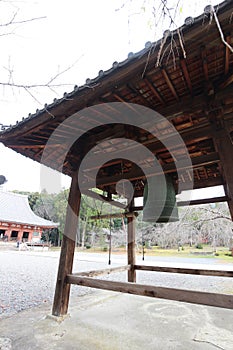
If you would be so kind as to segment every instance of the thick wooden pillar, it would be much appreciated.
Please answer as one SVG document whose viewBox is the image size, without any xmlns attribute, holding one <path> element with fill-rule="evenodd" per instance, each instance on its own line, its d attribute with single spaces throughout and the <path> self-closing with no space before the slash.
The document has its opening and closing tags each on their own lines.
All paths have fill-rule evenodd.
<svg viewBox="0 0 233 350">
<path fill-rule="evenodd" d="M 66 278 L 67 274 L 71 274 L 72 272 L 74 254 L 76 241 L 76 237 L 81 198 L 80 190 L 78 184 L 78 177 L 76 173 L 75 173 L 72 178 L 68 202 L 64 232 L 62 243 L 58 272 L 52 312 L 52 315 L 57 316 L 62 316 L 67 314 L 69 301 L 70 291 L 70 284 L 67 283 Z"/>
<path fill-rule="evenodd" d="M 229 134 L 226 129 L 222 128 L 222 129 L 215 131 L 215 135 L 214 139 L 215 141 L 215 145 L 219 154 L 221 165 L 220 165 L 222 169 L 224 178 L 226 182 L 226 184 L 224 187 L 226 194 L 229 197 L 228 204 L 231 217 L 233 221 L 233 145 Z"/>
<path fill-rule="evenodd" d="M 136 218 L 134 213 L 132 211 L 132 215 L 128 216 L 127 219 L 128 222 L 127 227 L 127 248 L 128 260 L 128 264 L 132 266 L 131 267 L 129 271 L 128 269 L 128 282 L 136 282 L 136 271 L 134 268 L 135 263 L 136 265 L 136 261 L 135 242 L 135 238 Z"/>
</svg>

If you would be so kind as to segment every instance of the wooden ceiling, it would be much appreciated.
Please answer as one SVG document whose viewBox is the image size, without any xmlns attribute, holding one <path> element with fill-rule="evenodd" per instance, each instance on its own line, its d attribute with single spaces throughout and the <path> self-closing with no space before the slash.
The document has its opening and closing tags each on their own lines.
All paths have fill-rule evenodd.
<svg viewBox="0 0 233 350">
<path fill-rule="evenodd" d="M 130 179 L 135 188 L 135 196 L 142 196 L 145 175 L 139 167 L 149 167 L 153 159 L 141 159 L 136 163 L 119 155 L 132 146 L 132 152 L 138 152 L 132 145 L 122 143 L 122 138 L 133 140 L 147 147 L 157 158 L 164 172 L 171 174 L 178 193 L 178 183 L 182 182 L 182 189 L 189 189 L 192 182 L 192 171 L 194 179 L 194 188 L 203 188 L 227 183 L 219 150 L 219 133 L 223 130 L 231 137 L 233 130 L 233 55 L 221 40 L 218 29 L 214 20 L 210 23 L 210 17 L 208 13 L 195 18 L 192 24 L 187 24 L 155 43 L 147 43 L 145 48 L 138 53 L 129 55 L 125 61 L 120 63 L 114 62 L 112 68 L 107 71 L 100 71 L 96 79 L 87 79 L 86 84 L 57 100 L 0 134 L 0 141 L 17 152 L 56 169 L 61 169 L 64 174 L 71 175 L 79 166 L 80 162 L 90 150 L 94 149 L 93 155 L 97 164 L 103 159 L 102 154 L 108 154 L 110 160 L 98 168 L 97 187 L 111 193 L 116 193 L 115 184 L 122 178 Z M 156 122 L 148 127 L 143 119 L 140 127 L 119 122 L 119 111 L 116 105 L 110 105 L 111 102 L 119 102 L 130 111 L 137 114 L 137 107 L 126 103 L 144 106 L 159 113 L 168 120 L 183 140 L 188 150 L 192 163 L 192 168 L 184 168 L 178 179 L 175 158 L 184 154 L 184 144 L 173 144 L 172 154 L 160 139 L 153 136 L 155 131 L 162 137 L 173 138 L 174 134 L 166 123 Z M 233 46 L 232 1 L 225 1 L 216 9 L 223 33 L 228 43 Z M 89 179 L 93 178 L 97 165 L 85 169 L 84 186 L 89 189 Z M 71 138 L 75 140 L 64 159 L 64 153 Z M 183 38 L 184 52 L 181 45 L 180 34 Z M 53 141 L 48 145 L 48 141 L 53 133 Z M 63 123 L 71 117 L 69 123 Z M 88 113 L 84 112 L 89 106 Z"/>
</svg>

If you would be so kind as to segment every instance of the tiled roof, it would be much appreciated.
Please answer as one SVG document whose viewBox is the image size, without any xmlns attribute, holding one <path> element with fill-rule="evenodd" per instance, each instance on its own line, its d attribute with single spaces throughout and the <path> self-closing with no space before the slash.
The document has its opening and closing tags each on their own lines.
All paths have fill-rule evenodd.
<svg viewBox="0 0 233 350">
<path fill-rule="evenodd" d="M 12 222 L 20 224 L 26 224 L 35 226 L 48 227 L 57 227 L 59 224 L 42 218 L 36 215 L 31 209 L 28 202 L 28 196 L 9 192 L 0 191 L 0 221 L 5 222 Z"/>
<path fill-rule="evenodd" d="M 132 52 L 129 53 L 127 58 L 121 62 L 114 61 L 111 68 L 104 70 L 100 70 L 97 77 L 91 79 L 87 77 L 85 85 L 79 86 L 75 85 L 73 91 L 68 93 L 64 91 L 63 97 L 59 99 L 55 98 L 52 103 L 48 104 L 46 103 L 42 109 L 37 109 L 35 113 L 29 113 L 28 117 L 24 118 L 20 121 L 17 121 L 15 125 L 11 125 L 8 127 L 3 126 L 0 130 L 0 134 L 7 133 L 13 129 L 17 128 L 32 119 L 38 117 L 42 114 L 46 112 L 50 112 L 54 108 L 58 106 L 69 99 L 73 98 L 81 92 L 81 91 L 91 89 L 97 87 L 100 82 L 105 78 L 109 76 L 124 67 L 128 65 L 153 51 L 157 47 L 159 47 L 161 42 L 163 38 L 154 43 L 148 42 L 146 43 L 144 48 L 138 52 L 134 53 Z M 204 8 L 204 13 L 194 18 L 190 16 L 185 19 L 184 25 L 179 28 L 179 31 L 183 33 L 191 27 L 198 24 L 203 25 L 204 20 L 208 20 L 211 10 L 211 6 L 209 5 Z M 218 12 L 226 7 L 232 0 L 226 0 L 221 3 L 213 7 L 217 13 Z M 171 31 L 167 29 L 166 33 L 170 32 L 169 36 L 175 34 L 178 30 Z"/>
</svg>

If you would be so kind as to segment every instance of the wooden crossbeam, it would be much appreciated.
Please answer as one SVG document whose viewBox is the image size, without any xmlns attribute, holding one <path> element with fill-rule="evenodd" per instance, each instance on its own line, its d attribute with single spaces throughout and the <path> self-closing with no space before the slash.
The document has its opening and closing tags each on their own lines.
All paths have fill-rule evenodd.
<svg viewBox="0 0 233 350">
<path fill-rule="evenodd" d="M 135 215 L 136 213 L 127 212 L 125 213 L 113 213 L 103 214 L 91 216 L 88 218 L 92 220 L 103 219 L 118 218 L 129 217 Z"/>
<path fill-rule="evenodd" d="M 177 202 L 177 206 L 180 207 L 190 205 L 188 206 L 195 205 L 208 204 L 213 203 L 224 202 L 229 200 L 230 199 L 226 196 L 220 196 L 222 197 L 217 197 L 194 200 L 186 201 L 181 201 Z M 132 208 L 135 211 L 139 211 L 143 210 L 143 206 L 136 206 Z"/>
<path fill-rule="evenodd" d="M 233 271 L 217 270 L 200 269 L 186 268 L 170 267 L 158 266 L 140 265 L 136 265 L 133 267 L 137 270 L 146 271 L 165 272 L 171 273 L 188 274 L 196 275 L 209 276 L 228 277 L 233 277 Z"/>
<path fill-rule="evenodd" d="M 102 200 L 108 202 L 113 206 L 117 207 L 121 209 L 125 209 L 126 207 L 127 206 L 123 204 L 103 195 L 97 193 L 90 190 L 84 190 L 86 191 L 81 193 L 84 194 L 94 199 L 98 200 Z"/>
<path fill-rule="evenodd" d="M 121 174 L 117 175 L 103 177 L 97 178 L 96 182 L 97 186 L 104 185 L 106 185 L 104 186 L 116 184 L 119 180 L 123 179 L 122 178 L 131 180 L 131 181 L 140 179 L 144 176 L 142 171 L 139 167 L 127 173 L 122 176 Z M 194 168 L 201 167 L 208 164 L 213 164 L 219 161 L 219 157 L 217 153 L 215 151 L 214 153 L 197 157 L 192 158 L 192 167 Z M 172 162 L 164 165 L 162 171 L 155 174 L 154 172 L 148 172 L 147 176 L 152 176 L 157 175 L 163 173 L 172 173 L 176 171 L 176 163 Z M 84 188 L 88 188 L 88 183 L 82 185 Z M 185 167 L 184 169 L 180 167 L 179 170 L 183 170 L 188 169 Z"/>
<path fill-rule="evenodd" d="M 104 269 L 88 271 L 75 273 L 72 273 L 73 276 L 79 276 L 90 277 L 94 277 L 102 275 L 106 275 L 112 273 L 122 272 L 126 271 L 130 269 L 130 265 L 126 265 L 124 266 L 116 267 Z"/>
<path fill-rule="evenodd" d="M 98 289 L 114 291 L 124 293 L 158 298 L 177 301 L 204 305 L 224 308 L 233 309 L 233 295 L 220 294 L 195 291 L 184 290 L 180 289 L 159 287 L 148 285 L 137 284 L 128 282 L 124 282 L 108 281 L 104 280 L 94 279 L 87 277 L 75 276 L 71 274 L 67 274 L 67 283 L 79 285 Z"/>
<path fill-rule="evenodd" d="M 195 205 L 206 204 L 222 202 L 228 201 L 228 197 L 226 196 L 220 196 L 222 197 L 218 197 L 208 198 L 200 199 L 188 201 L 181 201 L 177 202 L 177 205 L 181 207 L 181 206 L 190 205 Z"/>
</svg>

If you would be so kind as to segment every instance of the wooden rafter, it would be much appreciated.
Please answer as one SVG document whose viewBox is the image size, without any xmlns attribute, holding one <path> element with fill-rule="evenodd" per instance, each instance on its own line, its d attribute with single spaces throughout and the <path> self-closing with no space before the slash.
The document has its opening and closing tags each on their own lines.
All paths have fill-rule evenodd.
<svg viewBox="0 0 233 350">
<path fill-rule="evenodd" d="M 229 72 L 229 65 L 230 51 L 228 47 L 226 45 L 225 48 L 225 68 L 224 72 L 226 76 Z M 226 37 L 226 41 L 229 45 L 231 41 L 231 37 L 229 35 Z"/>
<path fill-rule="evenodd" d="M 189 90 L 192 95 L 192 90 L 193 90 L 191 81 L 190 77 L 186 63 L 186 60 L 185 59 L 181 59 L 180 61 L 183 74 L 185 78 L 185 80 L 189 89 Z"/>
<path fill-rule="evenodd" d="M 173 84 L 170 79 L 165 69 L 163 68 L 161 69 L 162 73 L 162 74 L 168 86 L 176 100 L 179 101 L 179 98 L 176 91 L 174 86 L 173 85 Z"/>
<path fill-rule="evenodd" d="M 162 105 L 166 104 L 165 103 L 163 99 L 154 85 L 154 84 L 151 83 L 148 78 L 144 78 L 144 80 L 145 82 L 152 92 Z"/>
<path fill-rule="evenodd" d="M 207 124 L 200 124 L 195 127 L 185 130 L 181 131 L 180 134 L 181 137 L 186 144 L 199 142 L 207 139 L 212 137 L 212 128 Z M 174 143 L 177 148 L 180 146 L 183 148 L 183 144 L 179 145 L 177 143 L 177 134 L 170 134 L 162 137 L 160 141 L 156 140 L 153 138 L 147 139 L 141 143 L 145 146 L 149 148 L 152 152 L 157 154 L 160 152 L 166 151 L 166 147 L 161 143 L 168 138 L 170 143 Z M 115 151 L 111 152 L 112 160 L 102 166 L 105 167 L 115 164 L 119 163 L 121 161 L 114 159 L 119 157 L 119 151 Z M 96 155 L 95 158 L 95 163 L 100 165 L 102 158 L 101 154 L 100 156 Z M 87 170 L 95 169 L 95 167 L 91 166 L 92 162 L 91 157 L 90 159 L 90 166 Z M 134 134 L 128 135 L 133 140 L 137 140 Z M 137 148 L 136 144 L 129 148 L 133 151 Z M 174 142 L 173 141 L 174 138 Z"/>
<path fill-rule="evenodd" d="M 132 92 L 136 94 L 136 96 L 138 96 L 141 100 L 143 105 L 144 105 L 148 107 L 150 106 L 147 100 L 139 90 L 138 88 L 132 86 L 132 84 L 128 83 L 127 86 Z"/>
<path fill-rule="evenodd" d="M 224 80 L 223 80 L 219 86 L 220 89 L 224 89 L 225 88 L 229 85 L 232 84 L 233 80 L 233 74 L 232 72 L 226 76 Z"/>
<path fill-rule="evenodd" d="M 209 81 L 208 66 L 207 59 L 206 48 L 207 47 L 203 46 L 201 48 L 201 54 L 203 69 L 204 76 L 206 81 Z"/>
</svg>

